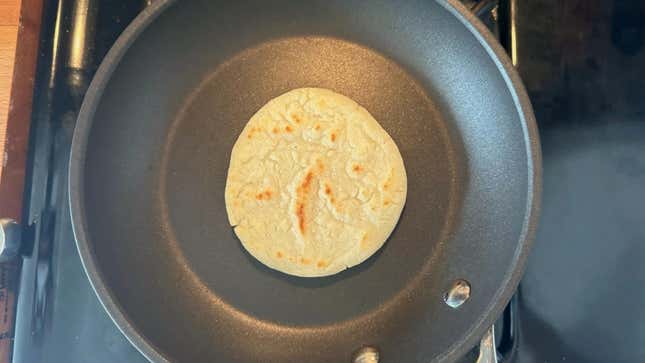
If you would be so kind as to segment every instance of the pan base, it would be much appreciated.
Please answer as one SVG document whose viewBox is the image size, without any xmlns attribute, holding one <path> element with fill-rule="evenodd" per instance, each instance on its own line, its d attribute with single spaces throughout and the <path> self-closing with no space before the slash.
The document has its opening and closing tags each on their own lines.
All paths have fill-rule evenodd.
<svg viewBox="0 0 645 363">
<path fill-rule="evenodd" d="M 220 65 L 191 93 L 170 129 L 161 171 L 162 175 L 161 206 L 179 266 L 190 266 L 190 273 L 218 299 L 248 316 L 281 325 L 305 327 L 325 325 L 355 319 L 387 304 L 411 284 L 416 276 L 439 251 L 454 198 L 456 177 L 453 148 L 445 123 L 428 93 L 399 66 L 372 50 L 338 39 L 314 37 L 304 37 L 272 41 L 244 51 Z M 369 110 L 399 145 L 409 174 L 409 192 L 408 201 L 398 226 L 383 249 L 364 263 L 334 276 L 310 279 L 289 276 L 263 266 L 244 250 L 228 224 L 224 204 L 224 189 L 231 148 L 247 121 L 267 100 L 297 87 L 323 87 L 348 95 Z"/>
</svg>

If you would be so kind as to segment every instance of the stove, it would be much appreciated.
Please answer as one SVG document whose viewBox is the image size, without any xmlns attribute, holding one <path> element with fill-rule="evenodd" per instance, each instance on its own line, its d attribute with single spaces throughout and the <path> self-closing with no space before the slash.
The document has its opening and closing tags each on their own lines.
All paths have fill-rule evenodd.
<svg viewBox="0 0 645 363">
<path fill-rule="evenodd" d="M 554 1 L 483 0 L 463 2 L 479 15 L 507 49 L 528 88 L 537 116 L 544 156 L 544 183 L 542 217 L 528 267 L 517 293 L 495 326 L 497 356 L 501 362 L 645 362 L 645 273 L 645 222 L 645 82 L 645 6 L 638 0 L 590 1 L 586 0 Z M 67 200 L 67 163 L 76 114 L 88 84 L 102 58 L 126 26 L 150 1 L 53 0 L 45 3 L 31 133 L 23 238 L 25 254 L 20 278 L 12 362 L 22 363 L 146 362 L 107 316 L 86 278 L 74 243 Z M 479 353 L 476 348 L 459 362 L 476 362 Z"/>
</svg>

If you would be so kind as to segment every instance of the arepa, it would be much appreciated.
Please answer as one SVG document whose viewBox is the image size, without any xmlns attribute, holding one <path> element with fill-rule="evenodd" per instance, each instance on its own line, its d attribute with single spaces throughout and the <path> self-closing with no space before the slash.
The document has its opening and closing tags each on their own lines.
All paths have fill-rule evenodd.
<svg viewBox="0 0 645 363">
<path fill-rule="evenodd" d="M 349 98 L 329 90 L 317 88 L 303 88 L 290 91 L 271 100 L 251 117 L 233 147 L 226 184 L 225 199 L 229 221 L 245 249 L 258 260 L 269 267 L 291 275 L 310 277 L 331 275 L 363 262 L 382 247 L 397 223 L 406 200 L 407 180 L 403 160 L 394 141 L 368 111 Z"/>
</svg>

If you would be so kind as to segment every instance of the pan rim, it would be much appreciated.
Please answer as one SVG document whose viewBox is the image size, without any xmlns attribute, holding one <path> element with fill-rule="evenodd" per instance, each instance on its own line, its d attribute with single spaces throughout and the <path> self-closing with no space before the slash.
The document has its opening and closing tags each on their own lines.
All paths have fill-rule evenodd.
<svg viewBox="0 0 645 363">
<path fill-rule="evenodd" d="M 114 71 L 131 45 L 146 28 L 167 8 L 177 0 L 159 0 L 144 8 L 126 28 L 117 39 L 104 58 L 96 72 L 87 90 L 77 117 L 77 122 L 73 133 L 69 162 L 68 189 L 72 229 L 83 268 L 94 291 L 100 303 L 119 330 L 134 347 L 150 362 L 171 362 L 168 358 L 162 354 L 160 349 L 139 332 L 126 316 L 121 307 L 114 298 L 110 290 L 104 282 L 103 277 L 97 266 L 94 255 L 88 244 L 87 227 L 82 204 L 82 173 L 89 134 L 93 124 L 93 117 L 105 89 Z"/>
<path fill-rule="evenodd" d="M 523 274 L 534 237 L 538 220 L 542 188 L 542 166 L 539 136 L 533 110 L 526 89 L 506 52 L 482 22 L 458 0 L 434 0 L 449 12 L 466 27 L 486 51 L 502 76 L 515 104 L 522 125 L 527 157 L 527 200 L 522 229 L 513 260 L 492 301 L 461 338 L 453 343 L 444 353 L 432 360 L 438 362 L 451 362 L 462 356 L 476 344 L 484 333 L 495 321 L 513 295 Z M 122 334 L 150 362 L 171 362 L 160 349 L 139 332 L 127 317 L 104 282 L 93 253 L 89 247 L 81 186 L 88 140 L 96 110 L 106 86 L 122 58 L 139 35 L 167 8 L 178 0 L 158 0 L 143 10 L 122 33 L 102 61 L 88 89 L 77 118 L 77 122 L 73 137 L 69 163 L 68 191 L 72 228 L 83 268 L 101 304 Z"/>
<path fill-rule="evenodd" d="M 435 0 L 464 24 L 486 51 L 500 72 L 516 105 L 523 129 L 527 155 L 527 193 L 526 208 L 521 232 L 517 249 L 507 273 L 494 296 L 493 301 L 479 318 L 464 335 L 462 339 L 455 342 L 446 352 L 434 360 L 438 362 L 451 362 L 466 354 L 468 350 L 477 344 L 486 331 L 493 325 L 513 296 L 525 271 L 528 258 L 534 239 L 539 218 L 542 188 L 542 155 L 538 129 L 531 102 L 525 87 L 507 52 L 488 29 L 475 14 L 471 12 L 458 0 Z"/>
</svg>

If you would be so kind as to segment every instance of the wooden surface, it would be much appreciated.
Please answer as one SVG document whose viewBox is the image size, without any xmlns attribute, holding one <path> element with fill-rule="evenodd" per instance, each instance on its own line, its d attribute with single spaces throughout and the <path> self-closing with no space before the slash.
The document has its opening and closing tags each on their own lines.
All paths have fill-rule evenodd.
<svg viewBox="0 0 645 363">
<path fill-rule="evenodd" d="M 17 38 L 19 27 L 19 19 L 21 0 L 0 0 L 0 152 L 0 161 L 0 184 L 3 180 L 3 174 L 7 133 L 8 118 L 16 50 Z M 15 294 L 11 293 L 8 285 L 16 282 L 10 277 L 16 275 L 17 265 L 13 264 L 0 267 L 0 362 L 7 363 L 11 360 L 11 339 L 13 331 L 14 316 L 12 309 L 15 304 Z"/>
<path fill-rule="evenodd" d="M 12 218 L 19 221 L 22 213 L 22 201 L 32 102 L 42 14 L 42 0 L 0 0 L 0 59 L 0 196 L 0 218 Z"/>
<path fill-rule="evenodd" d="M 37 60 L 43 0 L 0 0 L 0 218 L 10 218 L 20 222 L 23 207 L 22 202 L 24 187 L 28 141 L 36 66 Z M 20 258 L 0 265 L 0 363 L 10 363 L 11 359 L 14 333 L 15 306 L 21 262 Z"/>
<path fill-rule="evenodd" d="M 12 83 L 18 30 L 21 0 L 0 0 L 0 149 L 4 153 L 6 141 L 7 122 L 9 109 L 10 92 Z M 2 180 L 4 161 L 0 166 L 0 183 Z"/>
</svg>

